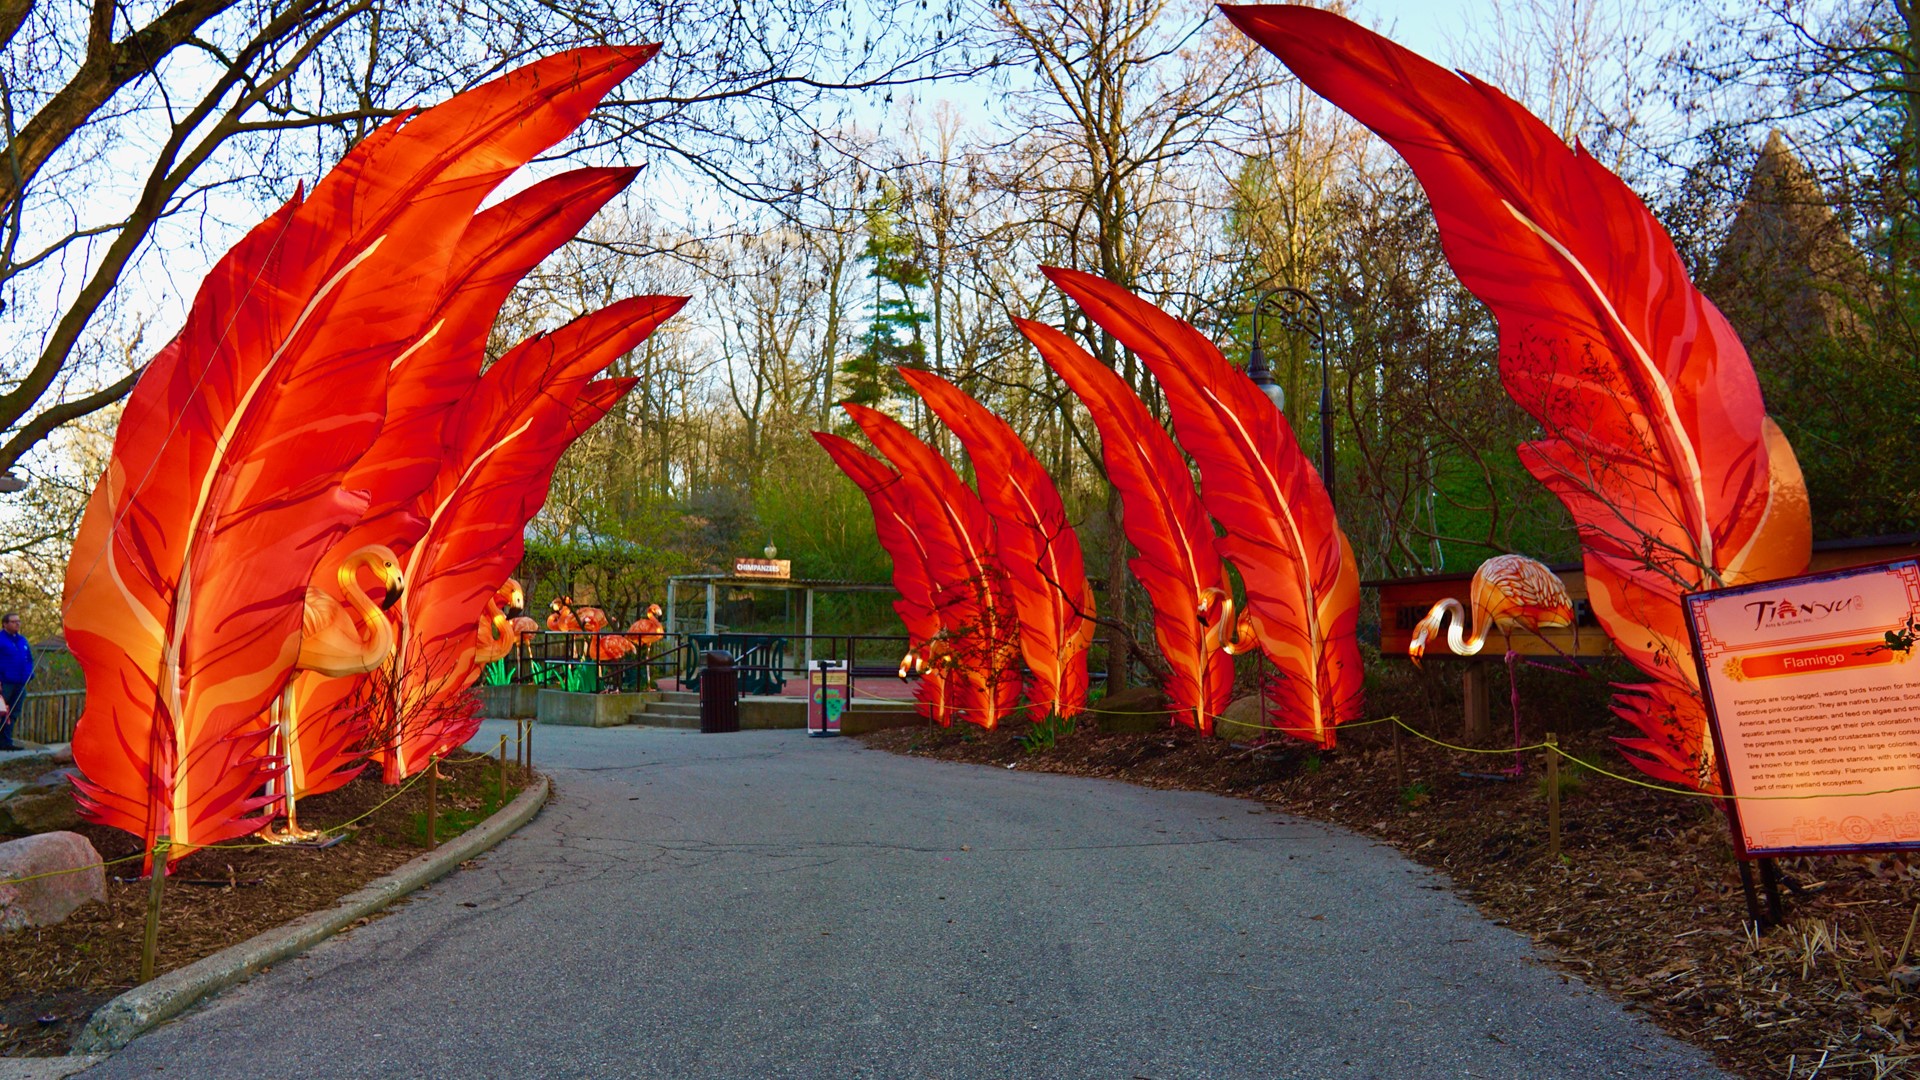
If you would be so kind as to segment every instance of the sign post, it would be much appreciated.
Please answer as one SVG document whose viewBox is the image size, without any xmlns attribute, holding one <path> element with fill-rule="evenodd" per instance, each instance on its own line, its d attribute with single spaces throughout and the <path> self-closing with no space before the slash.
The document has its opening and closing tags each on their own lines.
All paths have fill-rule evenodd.
<svg viewBox="0 0 1920 1080">
<path fill-rule="evenodd" d="M 1920 614 L 1920 560 L 1909 559 L 1687 596 L 1686 612 L 1713 736 L 1712 751 L 1726 792 L 1735 848 L 1742 858 L 1920 849 L 1920 663 L 1913 663 L 1913 650 L 1889 643 Z"/>
</svg>

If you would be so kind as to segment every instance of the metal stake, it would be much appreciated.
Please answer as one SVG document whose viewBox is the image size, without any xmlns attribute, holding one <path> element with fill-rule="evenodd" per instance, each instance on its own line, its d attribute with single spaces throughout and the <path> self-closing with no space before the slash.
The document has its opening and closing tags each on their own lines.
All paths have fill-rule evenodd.
<svg viewBox="0 0 1920 1080">
<path fill-rule="evenodd" d="M 506 804 L 507 771 L 506 751 L 507 743 L 507 736 L 503 733 L 500 737 L 498 756 L 498 773 L 500 801 L 502 806 Z"/>
<path fill-rule="evenodd" d="M 1555 733 L 1549 732 L 1545 734 L 1546 752 L 1546 779 L 1548 792 L 1549 828 L 1550 832 L 1549 857 L 1556 861 L 1561 857 L 1561 809 L 1559 776 L 1560 752 Z"/>
<path fill-rule="evenodd" d="M 1399 791 L 1404 792 L 1408 789 L 1408 783 L 1403 749 L 1402 732 L 1399 723 L 1396 717 L 1392 731 L 1392 747 L 1394 758 L 1396 786 Z"/>
<path fill-rule="evenodd" d="M 170 837 L 164 833 L 156 837 L 150 854 L 151 872 L 141 964 L 140 982 L 144 984 L 154 978 L 162 899 L 166 875 L 167 857 L 170 850 Z"/>
<path fill-rule="evenodd" d="M 430 756 L 427 780 L 426 841 L 429 850 L 437 847 L 436 829 L 437 825 L 437 756 Z"/>
</svg>

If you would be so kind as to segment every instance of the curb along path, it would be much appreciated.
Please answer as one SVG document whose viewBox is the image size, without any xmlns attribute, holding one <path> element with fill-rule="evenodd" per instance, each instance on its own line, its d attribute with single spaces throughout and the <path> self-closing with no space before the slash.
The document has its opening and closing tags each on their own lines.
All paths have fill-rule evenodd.
<svg viewBox="0 0 1920 1080">
<path fill-rule="evenodd" d="M 120 1049 L 134 1038 L 189 1008 L 206 996 L 252 976 L 265 967 L 305 951 L 457 868 L 461 863 L 488 850 L 532 819 L 548 798 L 551 784 L 541 775 L 513 801 L 478 826 L 341 899 L 335 906 L 314 912 L 160 976 L 117 997 L 98 1008 L 74 1042 L 74 1054 L 98 1054 Z"/>
</svg>

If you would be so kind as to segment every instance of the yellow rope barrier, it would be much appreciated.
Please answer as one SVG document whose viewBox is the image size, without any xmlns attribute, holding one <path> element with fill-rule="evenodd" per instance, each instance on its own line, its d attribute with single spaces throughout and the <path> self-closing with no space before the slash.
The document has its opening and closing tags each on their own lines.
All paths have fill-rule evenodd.
<svg viewBox="0 0 1920 1080">
<path fill-rule="evenodd" d="M 149 853 L 144 850 L 129 856 L 55 871 L 20 877 L 0 878 L 0 885 L 12 885 L 117 865 L 146 858 Z M 351 819 L 317 831 L 321 835 L 332 835 L 346 830 L 400 798 L 426 777 L 426 770 L 412 777 L 384 800 Z M 289 845 L 264 842 L 192 845 L 194 851 L 205 850 L 232 850 L 285 849 Z M 494 761 L 490 755 L 475 755 L 469 758 L 455 759 L 439 759 L 439 764 L 463 764 L 479 761 Z"/>
</svg>

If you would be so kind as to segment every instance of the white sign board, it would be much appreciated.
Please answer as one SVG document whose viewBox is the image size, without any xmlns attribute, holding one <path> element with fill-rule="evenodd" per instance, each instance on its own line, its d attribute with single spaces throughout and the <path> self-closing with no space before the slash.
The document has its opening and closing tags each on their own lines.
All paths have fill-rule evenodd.
<svg viewBox="0 0 1920 1080">
<path fill-rule="evenodd" d="M 1904 629 L 1920 611 L 1920 562 L 1911 559 L 1687 596 L 1686 606 L 1725 790 L 1733 796 L 1735 845 L 1751 856 L 1920 848 L 1920 666 L 1909 652 L 1888 647 L 1886 634 Z"/>
</svg>

